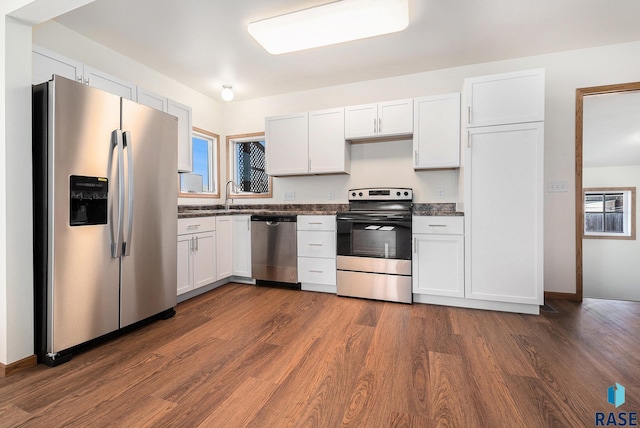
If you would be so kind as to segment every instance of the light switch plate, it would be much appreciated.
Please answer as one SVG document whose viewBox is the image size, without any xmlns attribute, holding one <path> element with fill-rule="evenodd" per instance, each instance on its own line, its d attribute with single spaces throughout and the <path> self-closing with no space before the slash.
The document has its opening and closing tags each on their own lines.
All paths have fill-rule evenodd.
<svg viewBox="0 0 640 428">
<path fill-rule="evenodd" d="M 568 181 L 549 181 L 548 184 L 548 192 L 566 192 L 568 191 L 567 182 Z"/>
</svg>

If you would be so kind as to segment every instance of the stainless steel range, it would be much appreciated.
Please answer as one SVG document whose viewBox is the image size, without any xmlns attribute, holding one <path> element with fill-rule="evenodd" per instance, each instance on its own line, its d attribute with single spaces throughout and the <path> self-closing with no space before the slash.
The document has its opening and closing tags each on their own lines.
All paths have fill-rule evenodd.
<svg viewBox="0 0 640 428">
<path fill-rule="evenodd" d="M 408 188 L 368 188 L 349 190 L 349 211 L 337 213 L 337 295 L 408 303 L 412 303 L 411 266 L 412 247 L 411 224 L 412 189 Z"/>
</svg>

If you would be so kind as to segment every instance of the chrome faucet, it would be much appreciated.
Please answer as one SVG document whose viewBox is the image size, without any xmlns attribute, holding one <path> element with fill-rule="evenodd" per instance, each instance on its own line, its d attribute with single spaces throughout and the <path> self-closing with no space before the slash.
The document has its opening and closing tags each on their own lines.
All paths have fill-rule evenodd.
<svg viewBox="0 0 640 428">
<path fill-rule="evenodd" d="M 231 184 L 232 192 L 238 193 L 238 185 L 232 180 L 230 180 L 226 183 L 225 188 L 225 210 L 229 210 L 229 204 L 230 206 L 229 200 L 230 198 L 233 202 L 233 197 L 229 198 L 229 184 Z"/>
</svg>

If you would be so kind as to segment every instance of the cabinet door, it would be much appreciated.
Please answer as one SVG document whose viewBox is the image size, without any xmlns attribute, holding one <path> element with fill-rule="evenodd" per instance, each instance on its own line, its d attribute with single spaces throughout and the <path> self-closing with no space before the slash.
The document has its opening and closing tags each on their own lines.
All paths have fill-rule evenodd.
<svg viewBox="0 0 640 428">
<path fill-rule="evenodd" d="M 466 241 L 465 260 L 466 266 L 465 297 L 488 300 L 538 305 L 543 303 L 543 159 L 544 125 L 540 122 L 524 124 L 469 129 L 469 141 L 465 159 L 465 223 Z"/>
<path fill-rule="evenodd" d="M 145 89 L 138 86 L 137 91 L 137 102 L 144 105 L 151 107 L 164 112 L 168 112 L 168 98 Z"/>
<path fill-rule="evenodd" d="M 232 258 L 233 253 L 232 248 L 232 233 L 233 229 L 231 216 L 223 216 L 221 217 L 216 217 L 216 243 L 217 279 L 222 279 L 232 276 L 233 265 Z"/>
<path fill-rule="evenodd" d="M 413 281 L 413 293 L 455 297 L 464 297 L 464 237 L 460 235 L 435 235 L 419 234 L 414 236 Z"/>
<path fill-rule="evenodd" d="M 414 169 L 441 168 L 456 168 L 460 166 L 460 92 L 442 95 L 418 98 L 414 99 L 414 132 L 413 136 L 414 158 Z"/>
<path fill-rule="evenodd" d="M 191 108 L 172 100 L 169 100 L 167 112 L 172 115 L 176 116 L 178 119 L 178 172 L 188 172 L 192 171 L 192 112 Z"/>
<path fill-rule="evenodd" d="M 215 232 L 204 232 L 202 233 L 194 234 L 195 241 L 194 244 L 194 250 L 192 254 L 193 260 L 193 277 L 194 289 L 207 285 L 216 281 L 216 253 Z"/>
<path fill-rule="evenodd" d="M 378 120 L 378 108 L 377 104 L 367 104 L 365 105 L 351 106 L 345 108 L 345 130 L 344 134 L 346 139 L 368 138 L 377 136 Z"/>
<path fill-rule="evenodd" d="M 407 135 L 413 133 L 413 99 L 405 99 L 403 100 L 389 101 L 378 104 L 378 136 L 390 136 Z"/>
<path fill-rule="evenodd" d="M 345 138 L 345 133 L 344 108 L 309 112 L 309 172 L 316 174 L 319 173 L 340 173 L 349 172 L 350 163 L 349 148 Z"/>
<path fill-rule="evenodd" d="M 179 235 L 177 242 L 177 296 L 193 289 L 193 280 L 192 275 L 193 271 L 192 262 L 192 239 L 193 235 Z"/>
<path fill-rule="evenodd" d="M 54 74 L 64 77 L 71 80 L 82 82 L 83 64 L 79 62 L 63 56 L 43 48 L 34 45 L 32 53 L 32 84 L 39 84 L 51 80 Z"/>
<path fill-rule="evenodd" d="M 303 113 L 267 118 L 265 124 L 266 166 L 267 174 L 274 176 L 307 174 L 309 170 L 308 165 L 309 152 L 308 151 L 308 113 Z"/>
<path fill-rule="evenodd" d="M 531 70 L 471 78 L 465 80 L 465 92 L 466 122 L 468 127 L 486 126 L 540 121 L 544 121 L 545 81 L 544 68 Z"/>
<path fill-rule="evenodd" d="M 251 278 L 251 225 L 250 216 L 246 215 L 238 215 L 236 216 L 232 216 L 233 226 L 232 238 L 233 256 L 233 275 Z"/>
<path fill-rule="evenodd" d="M 84 83 L 105 91 L 133 101 L 137 101 L 136 86 L 131 83 L 93 68 L 85 65 L 84 68 Z"/>
</svg>

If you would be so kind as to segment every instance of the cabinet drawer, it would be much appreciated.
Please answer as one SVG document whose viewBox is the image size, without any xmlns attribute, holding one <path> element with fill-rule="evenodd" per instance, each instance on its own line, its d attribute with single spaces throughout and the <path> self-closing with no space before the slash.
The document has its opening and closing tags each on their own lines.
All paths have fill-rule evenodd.
<svg viewBox="0 0 640 428">
<path fill-rule="evenodd" d="M 303 283 L 323 284 L 330 285 L 336 285 L 336 259 L 324 259 L 316 258 L 298 257 L 298 280 Z"/>
<path fill-rule="evenodd" d="M 215 227 L 216 221 L 216 217 L 197 217 L 193 218 L 188 218 L 178 219 L 178 235 L 184 234 L 195 233 L 206 231 L 213 231 L 217 228 Z"/>
<path fill-rule="evenodd" d="M 336 231 L 336 217 L 332 215 L 298 215 L 297 218 L 297 230 L 316 231 Z"/>
<path fill-rule="evenodd" d="M 414 234 L 418 233 L 425 234 L 451 234 L 460 235 L 464 234 L 464 216 L 414 216 L 412 226 Z"/>
<path fill-rule="evenodd" d="M 336 233 L 332 231 L 297 231 L 297 247 L 298 256 L 303 257 L 312 257 L 331 258 L 335 259 L 336 255 Z"/>
</svg>

